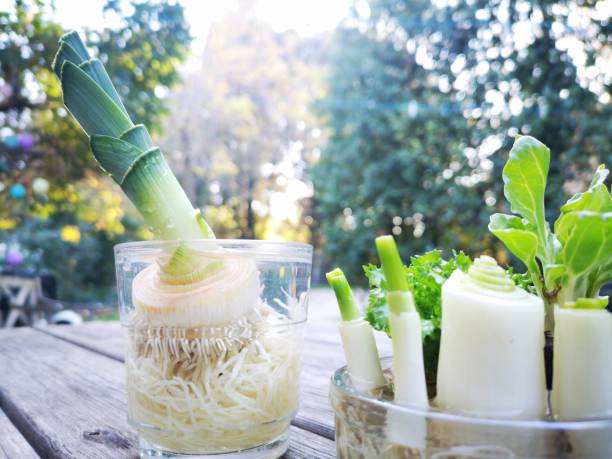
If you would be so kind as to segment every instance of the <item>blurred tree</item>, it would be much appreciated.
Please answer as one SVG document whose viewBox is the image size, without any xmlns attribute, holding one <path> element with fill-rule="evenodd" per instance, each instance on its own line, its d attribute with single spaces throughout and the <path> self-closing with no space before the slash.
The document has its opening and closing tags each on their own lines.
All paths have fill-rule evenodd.
<svg viewBox="0 0 612 459">
<path fill-rule="evenodd" d="M 211 26 L 204 54 L 202 69 L 186 77 L 184 86 L 171 95 L 172 111 L 162 144 L 187 192 L 198 206 L 210 206 L 206 213 L 219 236 L 253 237 L 283 236 L 285 229 L 271 226 L 267 223 L 275 209 L 270 204 L 279 193 L 288 193 L 286 202 L 277 202 L 276 210 L 289 202 L 301 186 L 302 192 L 307 193 L 307 187 L 299 180 L 307 157 L 317 148 L 322 133 L 308 103 L 322 94 L 321 39 L 301 39 L 293 32 L 279 33 L 255 18 L 248 9 L 228 15 Z M 296 212 L 288 226 L 301 227 L 301 214 Z"/>
<path fill-rule="evenodd" d="M 53 2 L 49 0 L 16 0 L 12 9 L 0 12 L 0 201 L 0 241 L 20 242 L 24 250 L 45 248 L 44 265 L 60 274 L 66 285 L 81 285 L 64 291 L 72 293 L 73 297 L 82 297 L 92 285 L 83 279 L 96 280 L 107 287 L 113 284 L 111 245 L 122 238 L 141 236 L 139 227 L 125 211 L 134 210 L 122 197 L 115 185 L 108 180 L 98 178 L 100 171 L 90 153 L 86 137 L 63 106 L 59 84 L 51 68 L 58 40 L 64 31 L 53 17 Z M 105 13 L 112 17 L 115 28 L 98 31 L 86 31 L 88 45 L 104 62 L 134 119 L 158 131 L 166 108 L 165 92 L 180 79 L 176 67 L 187 55 L 190 38 L 181 6 L 160 1 L 124 3 L 110 0 L 105 7 Z M 68 238 L 77 234 L 73 228 L 79 228 L 79 237 L 64 242 L 75 247 L 62 266 L 47 264 L 56 259 L 55 241 L 60 239 L 66 226 Z M 86 257 L 77 254 L 79 246 L 93 251 Z M 45 245 L 43 236 L 51 238 Z"/>
<path fill-rule="evenodd" d="M 501 170 L 516 132 L 534 135 L 552 149 L 551 184 L 547 201 L 548 209 L 558 209 L 569 193 L 582 186 L 597 162 L 611 161 L 612 129 L 610 39 L 610 22 L 599 2 L 592 5 L 577 1 L 503 2 L 495 0 L 478 0 L 467 2 L 404 0 L 356 1 L 351 17 L 337 30 L 329 81 L 330 97 L 319 104 L 331 126 L 330 140 L 319 163 L 313 169 L 317 218 L 331 258 L 359 280 L 362 264 L 375 259 L 373 239 L 377 234 L 393 232 L 400 241 L 404 257 L 435 247 L 463 249 L 471 253 L 498 248 L 486 228 L 489 214 L 503 209 Z"/>
<path fill-rule="evenodd" d="M 50 67 L 63 29 L 53 19 L 53 2 L 38 0 L 16 0 L 13 11 L 0 12 L 0 34 L 5 37 L 0 44 L 0 123 L 2 127 L 0 147 L 2 180 L 5 184 L 16 181 L 28 184 L 36 174 L 43 174 L 53 180 L 52 185 L 63 186 L 66 182 L 82 177 L 85 171 L 97 167 L 89 154 L 87 139 L 63 107 L 59 84 Z M 117 1 L 109 1 L 105 8 L 106 13 L 117 15 L 119 25 L 115 28 L 87 32 L 88 43 L 104 62 L 127 107 L 135 119 L 156 131 L 165 111 L 166 102 L 162 96 L 178 79 L 177 64 L 186 58 L 190 38 L 181 5 L 162 2 L 131 3 L 126 14 Z"/>
</svg>

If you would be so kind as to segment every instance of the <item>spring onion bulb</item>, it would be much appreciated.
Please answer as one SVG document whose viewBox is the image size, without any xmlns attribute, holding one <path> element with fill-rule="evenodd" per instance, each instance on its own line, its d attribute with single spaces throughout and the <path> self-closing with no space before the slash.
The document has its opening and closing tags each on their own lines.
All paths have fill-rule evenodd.
<svg viewBox="0 0 612 459">
<path fill-rule="evenodd" d="M 337 267 L 334 271 L 326 273 L 326 277 L 336 296 L 340 310 L 342 321 L 338 324 L 348 369 L 351 379 L 357 389 L 367 391 L 382 386 L 386 383 L 382 370 L 372 328 L 370 324 L 362 317 L 353 294 L 344 273 Z"/>
<path fill-rule="evenodd" d="M 572 308 L 570 304 L 565 307 L 555 307 L 555 325 L 552 403 L 553 414 L 559 419 L 572 420 L 612 416 L 612 359 L 609 354 L 612 347 L 612 314 L 604 309 Z"/>
<path fill-rule="evenodd" d="M 404 404 L 427 409 L 428 403 L 423 358 L 420 317 L 416 310 L 412 296 L 407 283 L 401 259 L 394 240 L 392 236 L 383 236 L 376 239 L 376 245 L 381 261 L 389 292 L 387 298 L 389 306 L 390 327 L 392 339 L 393 357 L 394 397 L 397 402 Z"/>
<path fill-rule="evenodd" d="M 441 341 L 437 385 L 437 405 L 467 414 L 519 419 L 536 418 L 544 414 L 546 394 L 543 352 L 544 342 L 544 306 L 542 300 L 518 287 L 510 280 L 503 269 L 490 257 L 482 256 L 474 261 L 467 274 L 459 270 L 454 271 L 442 288 L 442 309 Z"/>
</svg>

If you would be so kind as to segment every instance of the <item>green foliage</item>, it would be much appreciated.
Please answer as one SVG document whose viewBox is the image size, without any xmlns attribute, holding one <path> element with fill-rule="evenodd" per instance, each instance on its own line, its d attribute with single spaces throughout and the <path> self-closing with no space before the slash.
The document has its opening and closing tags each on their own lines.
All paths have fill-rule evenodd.
<svg viewBox="0 0 612 459">
<path fill-rule="evenodd" d="M 544 190 L 546 186 L 550 153 L 545 145 L 531 137 L 521 137 L 515 143 L 503 171 L 504 193 L 514 212 L 519 213 L 521 217 L 497 214 L 492 215 L 489 229 L 504 242 L 509 250 L 525 263 L 534 286 L 545 302 L 547 311 L 547 329 L 552 331 L 553 319 L 552 305 L 569 303 L 574 307 L 605 307 L 606 301 L 580 301 L 597 297 L 602 286 L 612 280 L 612 198 L 605 182 L 609 171 L 602 165 L 597 169 L 589 187 L 585 192 L 576 194 L 561 208 L 561 214 L 555 223 L 553 235 L 544 216 Z"/>
<path fill-rule="evenodd" d="M 355 277 L 361 260 L 375 260 L 371 238 L 394 231 L 404 257 L 436 247 L 457 248 L 474 254 L 487 250 L 500 254 L 501 245 L 486 233 L 489 214 L 509 211 L 502 197 L 501 168 L 516 133 L 532 134 L 558 153 L 551 159 L 546 198 L 549 222 L 566 199 L 562 190 L 575 191 L 586 185 L 585 170 L 609 157 L 612 146 L 612 107 L 604 69 L 593 64 L 604 57 L 612 32 L 605 21 L 580 2 L 501 2 L 490 0 L 436 3 L 404 0 L 370 0 L 359 4 L 351 18 L 340 27 L 334 38 L 328 82 L 330 94 L 317 105 L 330 124 L 330 137 L 319 162 L 312 169 L 315 194 L 316 219 L 325 242 L 327 258 L 345 267 L 347 276 Z M 585 65 L 574 59 L 566 41 L 575 39 L 584 51 Z M 570 20 L 580 15 L 581 22 Z"/>
<path fill-rule="evenodd" d="M 307 241 L 308 232 L 300 211 L 286 221 L 288 232 L 273 226 L 270 217 L 275 208 L 274 199 L 286 192 L 289 199 L 298 179 L 303 179 L 304 158 L 310 158 L 322 142 L 322 131 L 309 105 L 312 100 L 321 96 L 324 71 L 320 56 L 324 44 L 316 37 L 305 39 L 291 31 L 277 32 L 245 7 L 211 24 L 201 68 L 186 76 L 183 86 L 171 95 L 171 114 L 161 145 L 166 152 L 173 152 L 169 159 L 188 195 L 198 207 L 211 206 L 205 213 L 220 237 L 292 238 Z"/>
<path fill-rule="evenodd" d="M 437 250 L 432 250 L 420 256 L 411 257 L 409 266 L 404 267 L 407 281 L 414 298 L 416 307 L 421 319 L 425 368 L 428 382 L 435 382 L 440 340 L 440 332 L 442 308 L 441 303 L 441 291 L 442 285 L 455 269 L 460 269 L 465 272 L 472 263 L 469 257 L 462 252 L 455 252 L 448 261 L 443 259 L 441 251 Z M 363 267 L 366 276 L 370 287 L 366 318 L 375 329 L 390 334 L 389 321 L 389 311 L 386 298 L 388 289 L 382 268 L 370 264 Z"/>
<path fill-rule="evenodd" d="M 516 285 L 531 294 L 538 294 L 528 272 L 515 272 L 513 266 L 508 266 L 506 270 L 507 274 L 514 283 Z"/>
<path fill-rule="evenodd" d="M 100 273 L 97 284 L 107 288 L 113 285 L 111 245 L 123 240 L 140 239 L 146 234 L 129 218 L 134 209 L 123 206 L 120 198 L 109 183 L 98 179 L 99 169 L 91 159 L 86 137 L 63 106 L 59 82 L 53 72 L 54 54 L 64 30 L 53 18 L 53 3 L 49 0 L 18 0 L 9 11 L 0 12 L 0 36 L 5 37 L 0 44 L 0 138 L 12 134 L 27 134 L 32 136 L 35 145 L 9 148 L 0 140 L 0 199 L 7 205 L 0 206 L 0 241 L 17 241 L 26 250 L 44 249 L 42 268 L 53 271 L 61 281 L 60 292 L 68 299 L 83 299 L 93 293 L 95 274 L 88 272 L 86 264 Z M 113 91 L 101 61 L 88 58 L 86 48 L 73 36 L 65 37 L 61 57 L 55 61 L 55 68 L 61 71 L 62 65 L 71 65 L 72 76 L 97 83 L 121 112 L 125 111 L 154 126 L 160 125 L 166 103 L 163 93 L 178 80 L 177 64 L 185 58 L 190 40 L 182 8 L 178 5 L 156 2 L 134 2 L 133 8 L 120 9 L 117 2 L 109 2 L 107 8 L 120 22 L 117 28 L 87 32 L 88 43 L 117 74 L 117 88 L 126 105 L 120 103 L 118 93 Z M 79 241 L 57 243 L 57 236 L 66 225 L 80 229 Z M 31 186 L 39 175 L 50 181 L 49 193 L 39 196 Z M 10 186 L 15 183 L 23 184 L 29 193 L 20 201 L 8 197 Z M 80 109 L 83 119 L 96 115 L 91 106 L 72 107 L 75 111 Z M 61 250 L 77 261 L 63 264 L 56 261 L 64 259 Z M 82 186 L 93 181 L 95 186 Z M 37 228 L 38 234 L 28 228 Z"/>
<path fill-rule="evenodd" d="M 98 54 L 113 82 L 131 118 L 145 125 L 153 132 L 160 131 L 163 119 L 168 110 L 167 101 L 159 94 L 164 94 L 180 80 L 179 64 L 187 58 L 191 39 L 183 8 L 179 3 L 161 1 L 131 2 L 129 6 L 130 14 L 125 13 L 123 1 L 109 0 L 105 8 L 105 12 L 111 12 L 120 16 L 121 22 L 119 28 L 109 28 L 97 33 L 88 33 L 88 42 L 96 47 Z"/>
</svg>

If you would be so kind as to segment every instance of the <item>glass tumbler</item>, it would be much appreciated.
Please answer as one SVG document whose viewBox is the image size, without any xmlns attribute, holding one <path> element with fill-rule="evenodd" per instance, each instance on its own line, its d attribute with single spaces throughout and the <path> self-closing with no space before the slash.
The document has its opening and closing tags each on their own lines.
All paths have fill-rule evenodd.
<svg viewBox="0 0 612 459">
<path fill-rule="evenodd" d="M 245 458 L 278 457 L 287 450 L 290 423 L 298 408 L 299 384 L 304 324 L 306 320 L 313 248 L 305 244 L 250 240 L 140 241 L 115 246 L 116 272 L 121 321 L 128 334 L 126 363 L 129 423 L 138 431 L 141 457 L 202 457 Z"/>
</svg>

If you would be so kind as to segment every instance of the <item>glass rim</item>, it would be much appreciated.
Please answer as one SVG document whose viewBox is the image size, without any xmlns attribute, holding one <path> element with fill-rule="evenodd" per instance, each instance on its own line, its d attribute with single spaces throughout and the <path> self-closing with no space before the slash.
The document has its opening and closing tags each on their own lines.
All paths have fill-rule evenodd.
<svg viewBox="0 0 612 459">
<path fill-rule="evenodd" d="M 297 258 L 308 262 L 312 262 L 313 249 L 312 245 L 304 243 L 287 241 L 250 239 L 188 239 L 184 240 L 147 240 L 133 241 L 116 244 L 114 247 L 114 255 L 127 254 L 133 255 L 137 254 L 158 253 L 158 250 L 178 245 L 180 243 L 187 244 L 202 250 L 211 250 L 219 247 L 238 250 L 243 249 L 247 252 L 257 255 L 267 255 L 288 256 L 293 259 Z"/>
<path fill-rule="evenodd" d="M 358 390 L 346 381 L 348 374 L 347 365 L 336 370 L 331 378 L 331 395 L 341 394 L 342 396 L 355 399 L 361 402 L 414 417 L 416 416 L 437 421 L 445 421 L 455 423 L 485 426 L 541 430 L 567 430 L 606 429 L 612 428 L 612 418 L 602 417 L 580 420 L 530 419 L 522 420 L 480 417 L 454 413 L 436 408 L 425 409 L 397 404 L 393 401 L 381 399 Z M 385 363 L 391 362 L 391 357 L 386 357 L 379 359 Z M 334 413 L 338 414 L 334 407 Z"/>
</svg>

